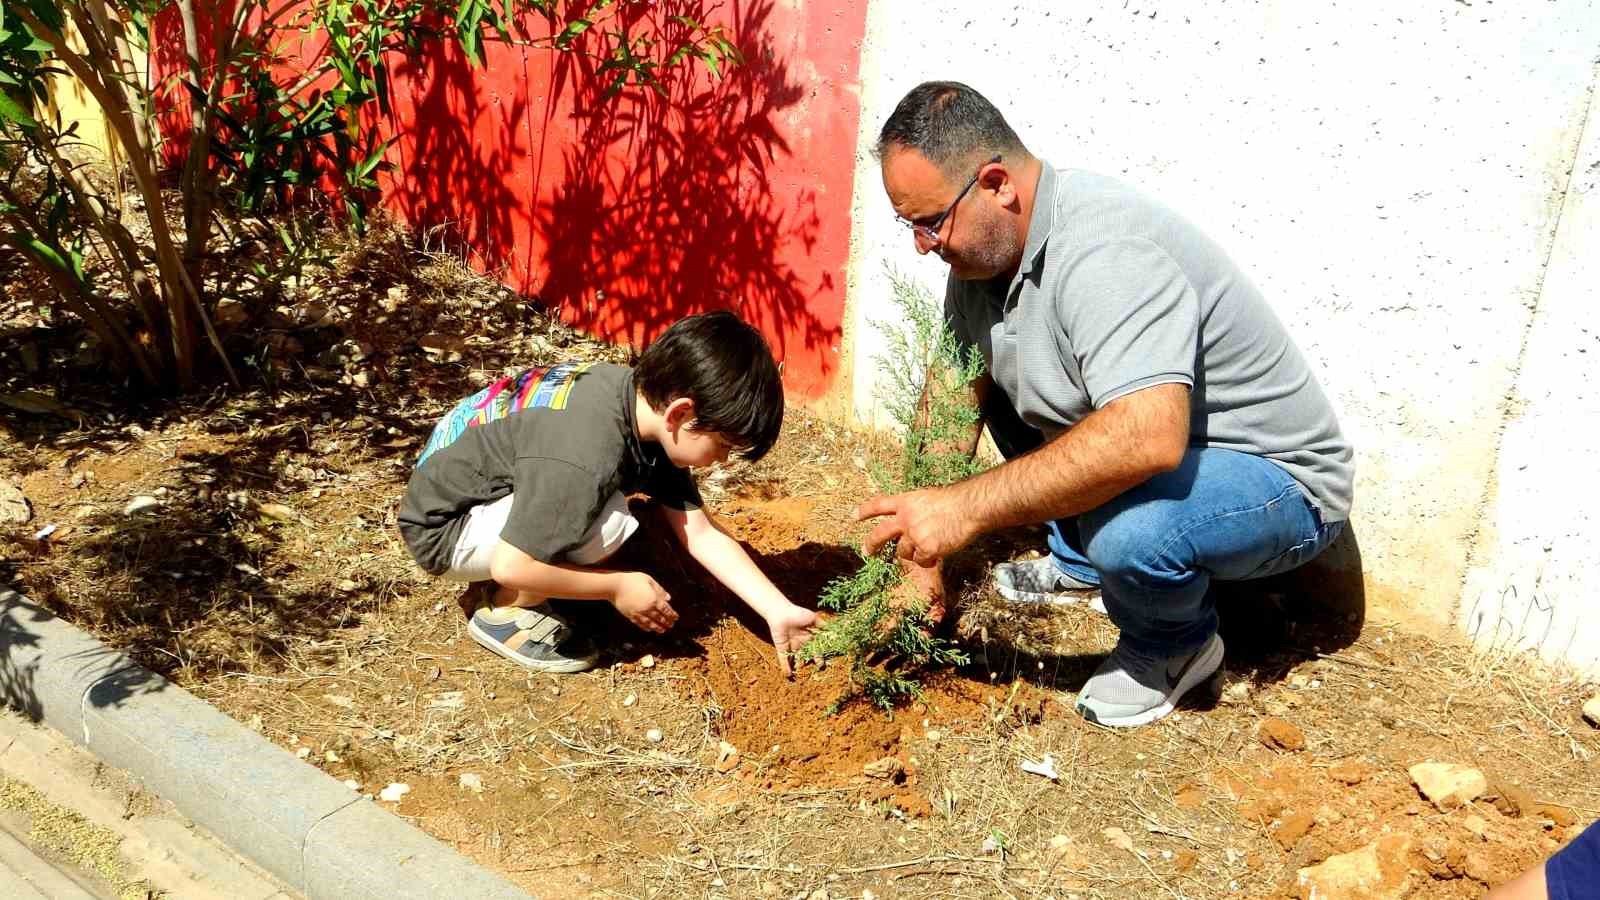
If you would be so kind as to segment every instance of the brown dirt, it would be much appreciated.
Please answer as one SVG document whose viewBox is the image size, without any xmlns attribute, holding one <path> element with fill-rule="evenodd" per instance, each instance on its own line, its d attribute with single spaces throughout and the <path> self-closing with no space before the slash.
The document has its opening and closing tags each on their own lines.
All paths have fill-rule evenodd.
<svg viewBox="0 0 1600 900">
<path fill-rule="evenodd" d="M 0 411 L 0 476 L 21 485 L 36 510 L 32 523 L 0 529 L 0 578 L 115 644 L 317 767 L 374 795 L 392 781 L 412 788 L 391 810 L 528 888 L 549 896 L 789 896 L 825 887 L 832 895 L 1129 897 L 1294 896 L 1297 870 L 1379 841 L 1415 898 L 1473 897 L 1541 859 L 1600 813 L 1600 788 L 1591 776 L 1600 736 L 1578 712 L 1592 688 L 1522 660 L 1473 656 L 1463 645 L 1322 606 L 1296 585 L 1264 584 L 1220 598 L 1228 672 L 1166 721 L 1130 733 L 1094 727 L 1071 713 L 1075 692 L 1116 638 L 1110 623 L 1086 609 L 1013 610 L 980 588 L 987 565 L 1040 543 L 1033 528 L 987 538 L 952 561 L 950 587 L 973 666 L 927 679 L 924 699 L 888 714 L 857 702 L 827 714 L 846 689 L 844 667 L 810 668 L 785 681 L 759 624 L 647 523 L 618 564 L 650 569 L 672 593 L 683 617 L 672 635 L 645 636 L 598 603 L 576 611 L 609 648 L 601 668 L 575 677 L 530 676 L 480 650 L 463 632 L 456 589 L 418 573 L 394 534 L 393 511 L 417 446 L 440 410 L 504 366 L 596 351 L 541 324 L 463 361 L 425 358 L 399 320 L 373 335 L 372 383 L 298 377 L 285 365 L 272 385 L 179 405 L 110 403 L 94 371 L 0 372 L 0 392 L 46 389 L 87 419 Z M 702 478 L 708 502 L 782 589 L 803 603 L 857 563 L 851 508 L 871 491 L 863 469 L 873 442 L 795 410 L 770 458 Z M 1405 770 L 1425 758 L 1481 767 L 1494 790 L 1468 807 L 1440 813 L 1418 795 Z M 157 496 L 161 507 L 144 518 L 121 513 L 133 495 Z M 1060 781 L 1022 773 L 1020 763 L 1052 756 Z M 301 334 L 307 347 L 358 334 L 354 313 L 340 334 Z M 893 757 L 901 774 L 873 779 L 863 767 Z M 741 751 L 731 772 L 716 771 L 722 741 Z M 1109 827 L 1131 838 L 1132 852 L 1108 844 Z M 60 526 L 48 541 L 31 537 L 45 523 Z M 47 328 L 46 349 L 72 341 Z M 350 286 L 358 301 L 379 288 Z"/>
</svg>

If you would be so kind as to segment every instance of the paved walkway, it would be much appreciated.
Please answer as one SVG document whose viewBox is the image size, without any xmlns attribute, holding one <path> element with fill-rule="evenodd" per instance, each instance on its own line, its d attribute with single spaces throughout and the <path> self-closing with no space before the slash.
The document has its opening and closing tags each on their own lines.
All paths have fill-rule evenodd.
<svg viewBox="0 0 1600 900">
<path fill-rule="evenodd" d="M 116 900 L 123 885 L 143 885 L 158 895 L 197 900 L 292 900 L 300 895 L 286 891 L 279 882 L 191 824 L 163 800 L 141 789 L 126 774 L 105 766 L 58 733 L 10 711 L 0 710 L 0 886 L 6 900 Z M 71 861 L 51 846 L 74 846 L 91 859 L 80 862 Z"/>
</svg>

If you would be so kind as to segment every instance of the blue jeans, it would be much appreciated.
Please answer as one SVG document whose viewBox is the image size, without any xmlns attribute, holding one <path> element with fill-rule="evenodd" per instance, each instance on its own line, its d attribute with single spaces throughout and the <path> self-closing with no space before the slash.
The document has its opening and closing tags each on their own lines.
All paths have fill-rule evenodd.
<svg viewBox="0 0 1600 900">
<path fill-rule="evenodd" d="M 1097 508 L 1076 516 L 1048 522 L 1048 545 L 1056 566 L 1081 581 L 1099 584 L 1107 612 L 1130 648 L 1167 657 L 1198 649 L 1218 628 L 1217 614 L 1208 590 L 1212 580 L 1239 581 L 1279 574 L 1307 563 L 1339 537 L 1344 522 L 1324 523 L 1298 483 L 1282 468 L 1263 457 L 1226 449 L 1190 447 L 1177 469 L 1154 477 Z M 1039 433 L 1022 423 L 1003 401 L 985 409 L 996 444 L 1008 458 L 1039 444 Z"/>
</svg>

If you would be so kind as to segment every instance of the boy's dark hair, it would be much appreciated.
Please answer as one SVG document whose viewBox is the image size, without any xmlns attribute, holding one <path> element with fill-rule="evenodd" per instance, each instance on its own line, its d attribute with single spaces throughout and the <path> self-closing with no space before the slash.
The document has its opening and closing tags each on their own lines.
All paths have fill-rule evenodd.
<svg viewBox="0 0 1600 900">
<path fill-rule="evenodd" d="M 689 397 L 695 405 L 695 430 L 717 434 L 734 445 L 742 457 L 753 462 L 766 454 L 779 437 L 784 411 L 784 396 L 779 369 L 765 340 L 757 330 L 730 312 L 719 311 L 686 317 L 670 326 L 645 349 L 634 369 L 635 386 L 653 409 L 660 411 L 678 397 Z"/>
<path fill-rule="evenodd" d="M 1028 155 L 1025 147 L 998 109 L 974 89 L 964 84 L 950 81 L 929 81 L 916 86 L 899 103 L 882 128 L 874 152 L 879 159 L 896 146 L 915 150 L 949 176 L 965 178 L 976 161 L 998 155 L 1015 162 Z"/>
</svg>

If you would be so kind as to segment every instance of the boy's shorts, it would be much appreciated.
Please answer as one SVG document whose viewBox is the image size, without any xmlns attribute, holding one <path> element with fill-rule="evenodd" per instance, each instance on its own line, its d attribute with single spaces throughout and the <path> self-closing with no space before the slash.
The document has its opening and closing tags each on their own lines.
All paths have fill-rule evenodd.
<svg viewBox="0 0 1600 900">
<path fill-rule="evenodd" d="M 508 495 L 493 502 L 473 507 L 466 513 L 467 519 L 452 554 L 450 568 L 440 577 L 457 582 L 476 582 L 490 579 L 490 563 L 509 515 L 514 495 Z M 611 497 L 585 535 L 580 545 L 564 555 L 561 561 L 578 565 L 594 565 L 612 556 L 638 528 L 640 522 L 630 513 L 625 496 L 619 492 Z"/>
</svg>

